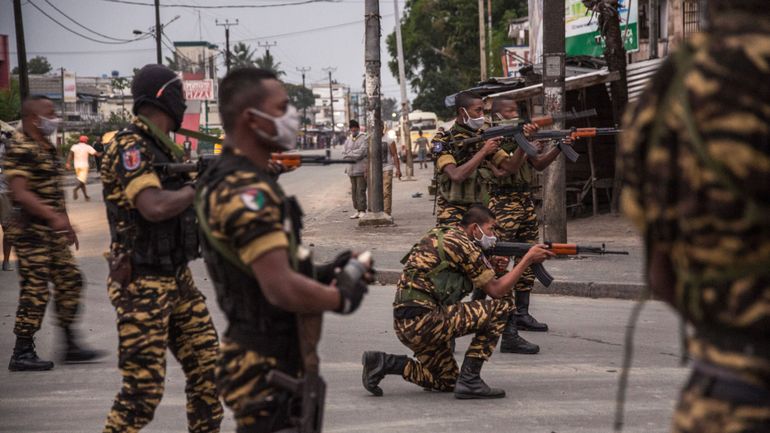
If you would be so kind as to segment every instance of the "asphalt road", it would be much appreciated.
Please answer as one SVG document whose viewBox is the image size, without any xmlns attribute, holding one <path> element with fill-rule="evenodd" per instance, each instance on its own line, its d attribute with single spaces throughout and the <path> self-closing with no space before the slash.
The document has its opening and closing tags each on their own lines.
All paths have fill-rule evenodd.
<svg viewBox="0 0 770 433">
<path fill-rule="evenodd" d="M 328 383 L 325 432 L 607 432 L 611 429 L 624 334 L 632 301 L 533 295 L 532 313 L 552 327 L 548 334 L 526 333 L 525 337 L 542 346 L 542 353 L 534 356 L 495 354 L 481 372 L 488 384 L 506 389 L 508 398 L 489 401 L 458 401 L 451 394 L 429 393 L 396 377 L 388 377 L 382 384 L 386 396 L 378 398 L 369 395 L 360 384 L 360 355 L 365 350 L 377 349 L 397 353 L 408 354 L 393 334 L 391 318 L 392 286 L 375 286 L 360 311 L 349 317 L 327 315 L 321 348 L 322 372 Z M 109 356 L 97 363 L 84 365 L 59 365 L 50 372 L 12 373 L 0 367 L 0 432 L 99 432 L 121 381 L 116 366 L 117 340 L 114 311 L 108 300 L 105 287 L 106 267 L 102 254 L 107 244 L 107 233 L 98 185 L 89 186 L 95 200 L 70 204 L 71 218 L 80 231 L 81 248 L 76 255 L 88 282 L 81 325 L 84 337 L 92 346 L 109 351 Z M 676 319 L 667 307 L 652 301 L 645 309 L 640 322 L 628 396 L 626 432 L 667 432 L 674 401 L 688 371 L 678 365 L 679 348 Z M 286 188 L 300 196 L 308 216 L 308 242 L 317 242 L 325 236 L 334 236 L 340 247 L 358 247 L 362 249 L 391 242 L 383 231 L 366 232 L 347 219 L 347 181 L 339 167 L 317 167 L 288 175 L 285 179 Z M 165 396 L 147 432 L 186 432 L 184 378 L 176 361 L 169 357 Z M 7 362 L 13 343 L 12 330 L 18 290 L 15 273 L 0 273 L 0 362 Z M 51 307 L 36 341 L 40 355 L 57 361 L 61 354 Z M 209 299 L 209 307 L 219 330 L 225 327 L 201 262 L 192 263 L 197 283 Z M 427 222 L 403 217 L 398 231 L 419 234 Z M 234 424 L 228 411 L 222 431 L 234 431 Z M 470 338 L 459 339 L 458 348 L 466 347 Z"/>
</svg>

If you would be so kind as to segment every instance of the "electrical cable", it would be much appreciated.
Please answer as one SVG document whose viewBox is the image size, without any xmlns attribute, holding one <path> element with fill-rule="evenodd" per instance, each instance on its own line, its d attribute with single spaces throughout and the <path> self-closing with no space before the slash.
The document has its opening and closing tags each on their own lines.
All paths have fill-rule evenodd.
<svg viewBox="0 0 770 433">
<path fill-rule="evenodd" d="M 93 38 L 87 35 L 84 35 L 68 27 L 57 20 L 46 12 L 33 2 L 29 0 L 29 4 L 31 5 L 40 12 L 52 21 L 61 27 L 70 32 L 85 39 L 98 43 L 112 45 L 117 45 L 130 43 L 144 38 L 139 38 L 126 42 L 106 41 Z"/>
<path fill-rule="evenodd" d="M 258 5 L 251 4 L 233 5 L 220 5 L 216 6 L 210 5 L 206 6 L 185 4 L 161 4 L 160 7 L 192 8 L 190 9 L 225 9 L 248 8 L 266 8 L 277 7 L 294 6 L 315 3 L 336 3 L 336 0 L 304 0 L 291 3 L 277 3 Z M 128 0 L 102 0 L 108 2 L 141 6 L 150 6 L 154 7 L 154 4 Z"/>
<path fill-rule="evenodd" d="M 295 35 L 298 34 L 302 34 L 310 32 L 327 30 L 337 28 L 358 24 L 362 24 L 364 20 L 358 20 L 337 24 L 324 26 L 312 28 L 304 30 L 295 31 L 278 34 L 261 36 L 261 37 L 237 40 L 232 42 L 243 42 L 260 40 L 272 38 L 276 38 Z M 394 16 L 394 14 L 389 14 L 381 15 L 382 18 Z"/>
<path fill-rule="evenodd" d="M 127 39 L 117 38 L 97 32 L 80 23 L 66 14 L 60 9 L 53 4 L 50 0 L 44 0 L 48 5 L 58 12 L 63 16 L 76 25 L 82 28 L 99 36 L 116 41 L 125 42 L 132 42 L 138 39 Z"/>
</svg>

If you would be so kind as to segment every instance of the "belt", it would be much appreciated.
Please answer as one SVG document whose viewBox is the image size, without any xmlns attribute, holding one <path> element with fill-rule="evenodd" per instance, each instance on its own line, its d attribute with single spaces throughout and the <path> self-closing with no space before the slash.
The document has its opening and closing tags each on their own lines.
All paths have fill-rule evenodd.
<svg viewBox="0 0 770 433">
<path fill-rule="evenodd" d="M 435 304 L 437 303 L 433 297 L 426 293 L 422 291 L 410 288 L 404 289 L 398 289 L 395 302 L 399 304 L 412 301 L 422 301 L 429 302 Z"/>
<path fill-rule="evenodd" d="M 754 385 L 743 380 L 727 370 L 700 362 L 695 364 L 693 373 L 690 378 L 687 387 L 689 389 L 696 388 L 701 390 L 704 396 L 737 404 L 756 406 L 765 406 L 770 405 L 770 390 Z"/>
<path fill-rule="evenodd" d="M 412 319 L 420 316 L 430 311 L 429 309 L 424 307 L 408 306 L 402 306 L 394 309 L 393 313 L 394 319 Z"/>
<path fill-rule="evenodd" d="M 496 185 L 492 187 L 492 192 L 497 194 L 501 193 L 524 192 L 530 192 L 531 188 L 530 185 L 524 184 L 520 184 L 518 185 Z"/>
</svg>

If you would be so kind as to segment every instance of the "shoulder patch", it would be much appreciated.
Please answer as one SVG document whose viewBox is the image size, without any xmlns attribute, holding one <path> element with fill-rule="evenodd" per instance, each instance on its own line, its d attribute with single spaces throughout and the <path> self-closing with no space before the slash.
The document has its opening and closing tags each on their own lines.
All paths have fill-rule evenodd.
<svg viewBox="0 0 770 433">
<path fill-rule="evenodd" d="M 266 199 L 264 192 L 256 188 L 250 188 L 240 193 L 240 197 L 245 207 L 253 211 L 258 211 L 264 207 Z"/>
<path fill-rule="evenodd" d="M 121 158 L 123 166 L 125 169 L 130 171 L 135 170 L 140 167 L 141 161 L 141 152 L 136 146 L 132 146 L 128 148 L 121 151 Z"/>
<path fill-rule="evenodd" d="M 433 153 L 439 153 L 444 150 L 442 149 L 444 148 L 443 143 L 439 141 L 435 141 L 432 149 L 433 151 Z"/>
</svg>

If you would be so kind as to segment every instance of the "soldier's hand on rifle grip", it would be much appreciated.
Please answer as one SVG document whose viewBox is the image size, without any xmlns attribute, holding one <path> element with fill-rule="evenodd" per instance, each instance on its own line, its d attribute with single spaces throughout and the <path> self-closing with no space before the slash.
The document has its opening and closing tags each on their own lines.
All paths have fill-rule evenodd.
<svg viewBox="0 0 770 433">
<path fill-rule="evenodd" d="M 484 145 L 481 150 L 485 156 L 493 155 L 495 153 L 499 150 L 499 143 L 502 137 L 496 137 L 485 141 Z"/>
<path fill-rule="evenodd" d="M 374 275 L 371 266 L 371 253 L 365 252 L 350 260 L 337 275 L 336 282 L 331 283 L 339 290 L 340 296 L 340 305 L 335 311 L 341 314 L 349 314 L 355 311 L 359 307 L 363 297 L 368 291 L 367 281 Z"/>
<path fill-rule="evenodd" d="M 523 259 L 525 261 L 530 264 L 534 264 L 541 263 L 550 258 L 555 256 L 556 254 L 548 249 L 548 246 L 544 244 L 538 244 L 532 246 L 526 254 Z"/>
<path fill-rule="evenodd" d="M 336 276 L 343 268 L 353 256 L 352 251 L 347 250 L 340 253 L 330 262 L 316 267 L 316 279 L 323 284 L 330 284 Z"/>
<path fill-rule="evenodd" d="M 528 123 L 528 124 L 523 125 L 522 129 L 524 133 L 525 136 L 529 136 L 535 133 L 539 130 L 539 126 L 536 124 L 532 123 Z"/>
</svg>

